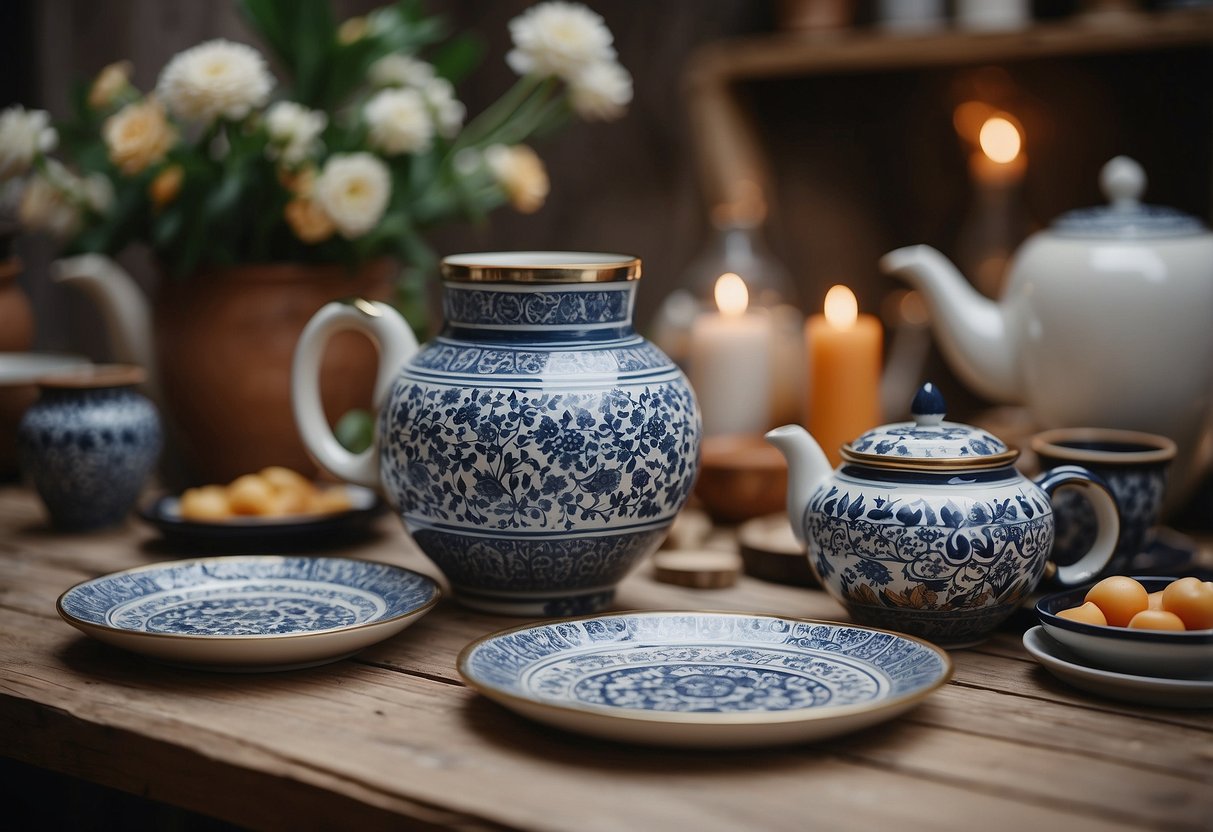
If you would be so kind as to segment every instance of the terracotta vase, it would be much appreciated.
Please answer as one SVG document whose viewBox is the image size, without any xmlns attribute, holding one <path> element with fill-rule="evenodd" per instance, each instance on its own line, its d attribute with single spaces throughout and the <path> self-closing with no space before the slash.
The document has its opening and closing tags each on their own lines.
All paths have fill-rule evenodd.
<svg viewBox="0 0 1213 832">
<path fill-rule="evenodd" d="M 31 303 L 17 280 L 23 269 L 23 264 L 18 257 L 12 257 L 0 262 L 0 352 L 20 352 L 29 350 L 32 345 L 34 336 L 34 320 Z"/>
<path fill-rule="evenodd" d="M 261 264 L 230 267 L 192 275 L 188 280 L 164 279 L 155 301 L 153 325 L 165 415 L 192 480 L 222 483 L 269 465 L 284 465 L 312 477 L 318 470 L 305 451 L 295 425 L 290 398 L 291 364 L 297 340 L 309 318 L 327 302 L 353 296 L 384 300 L 390 296 L 395 264 L 385 258 L 352 270 L 340 265 Z M 343 333 L 331 339 L 322 364 L 321 383 L 326 415 L 332 424 L 351 408 L 370 408 L 377 359 L 375 347 L 362 335 Z"/>
</svg>

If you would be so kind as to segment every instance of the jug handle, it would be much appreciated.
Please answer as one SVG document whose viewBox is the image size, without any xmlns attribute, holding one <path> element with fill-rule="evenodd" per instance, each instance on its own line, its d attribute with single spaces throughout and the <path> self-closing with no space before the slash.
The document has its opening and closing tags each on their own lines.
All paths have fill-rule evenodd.
<svg viewBox="0 0 1213 832">
<path fill-rule="evenodd" d="M 291 384 L 292 402 L 296 423 L 307 450 L 322 467 L 343 480 L 377 490 L 381 489 L 379 473 L 378 434 L 372 447 L 358 454 L 347 451 L 337 440 L 325 416 L 321 400 L 319 373 L 326 343 L 333 335 L 345 331 L 357 331 L 371 339 L 378 349 L 379 358 L 373 396 L 373 410 L 377 415 L 384 405 L 400 366 L 418 350 L 418 341 L 404 319 L 392 306 L 379 302 L 356 299 L 349 302 L 332 302 L 320 309 L 304 328 L 294 354 Z"/>
<path fill-rule="evenodd" d="M 1076 586 L 1091 581 L 1105 568 L 1112 558 L 1119 540 L 1120 528 L 1119 510 L 1114 497 L 1101 478 L 1084 468 L 1074 465 L 1064 465 L 1047 470 L 1036 478 L 1035 483 L 1050 496 L 1059 488 L 1074 487 L 1084 491 L 1095 513 L 1097 524 L 1096 538 L 1088 551 L 1073 564 L 1056 567 L 1055 581 L 1065 587 Z"/>
</svg>

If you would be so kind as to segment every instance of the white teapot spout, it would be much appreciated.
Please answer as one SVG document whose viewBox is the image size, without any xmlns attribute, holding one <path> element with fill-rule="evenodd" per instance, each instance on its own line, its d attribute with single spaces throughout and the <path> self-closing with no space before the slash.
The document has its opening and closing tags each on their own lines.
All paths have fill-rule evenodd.
<svg viewBox="0 0 1213 832">
<path fill-rule="evenodd" d="M 53 278 L 58 282 L 79 286 L 96 302 L 105 320 L 114 360 L 141 366 L 146 369 L 150 385 L 154 385 L 158 377 L 153 342 L 150 306 L 142 291 L 131 276 L 111 258 L 98 254 L 86 254 L 57 260 L 52 267 Z"/>
<path fill-rule="evenodd" d="M 832 467 L 826 455 L 816 440 L 800 425 L 787 425 L 768 432 L 764 438 L 782 452 L 789 465 L 787 509 L 792 528 L 799 542 L 805 543 L 803 518 L 816 487 L 832 473 Z"/>
<path fill-rule="evenodd" d="M 879 261 L 884 272 L 903 278 L 922 293 L 930 312 L 936 337 L 950 365 L 972 389 L 991 400 L 1008 403 L 1019 403 L 1023 398 L 1018 347 L 1011 336 L 1003 307 L 978 293 L 945 256 L 931 246 L 917 245 L 897 249 L 886 254 Z"/>
</svg>

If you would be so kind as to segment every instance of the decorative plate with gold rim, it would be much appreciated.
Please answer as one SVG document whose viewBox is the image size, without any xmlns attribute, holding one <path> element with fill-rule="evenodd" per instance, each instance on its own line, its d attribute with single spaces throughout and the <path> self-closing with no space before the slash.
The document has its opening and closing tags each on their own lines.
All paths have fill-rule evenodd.
<svg viewBox="0 0 1213 832">
<path fill-rule="evenodd" d="M 336 661 L 402 631 L 435 605 L 441 594 L 436 582 L 424 575 L 390 564 L 342 558 L 252 556 L 207 558 L 156 564 L 123 571 L 78 584 L 60 596 L 56 609 L 69 624 L 100 641 L 165 662 L 215 670 L 246 672 L 293 669 Z"/>
<path fill-rule="evenodd" d="M 472 688 L 524 716 L 568 730 L 620 741 L 684 747 L 734 747 L 789 744 L 817 740 L 866 727 L 908 710 L 949 679 L 952 665 L 945 651 L 926 642 L 895 633 L 838 623 L 748 613 L 659 611 L 621 613 L 559 620 L 509 629 L 475 641 L 459 655 L 458 670 Z"/>
</svg>

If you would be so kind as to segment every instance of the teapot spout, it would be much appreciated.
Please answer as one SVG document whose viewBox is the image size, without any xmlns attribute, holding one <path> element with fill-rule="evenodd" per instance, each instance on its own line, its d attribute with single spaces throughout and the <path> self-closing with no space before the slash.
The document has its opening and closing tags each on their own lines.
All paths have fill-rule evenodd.
<svg viewBox="0 0 1213 832">
<path fill-rule="evenodd" d="M 789 468 L 787 509 L 792 528 L 797 539 L 802 544 L 806 543 L 803 519 L 811 497 L 819 485 L 832 471 L 832 466 L 817 441 L 800 425 L 787 425 L 768 432 L 764 437 L 786 457 Z"/>
<path fill-rule="evenodd" d="M 157 379 L 155 355 L 153 347 L 150 305 L 133 278 L 111 258 L 97 254 L 86 254 L 58 260 L 53 264 L 52 273 L 56 281 L 81 287 L 98 306 L 104 318 L 113 356 L 117 361 L 139 365 L 146 369 L 150 385 L 154 385 Z"/>
<path fill-rule="evenodd" d="M 885 272 L 903 278 L 922 293 L 930 312 L 936 337 L 949 363 L 967 385 L 984 397 L 1000 402 L 1015 403 L 1022 401 L 1023 391 L 1019 368 L 1017 344 L 1013 343 L 1003 307 L 978 293 L 945 256 L 931 246 L 917 245 L 894 250 L 881 257 L 880 266 Z"/>
</svg>

